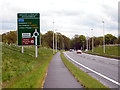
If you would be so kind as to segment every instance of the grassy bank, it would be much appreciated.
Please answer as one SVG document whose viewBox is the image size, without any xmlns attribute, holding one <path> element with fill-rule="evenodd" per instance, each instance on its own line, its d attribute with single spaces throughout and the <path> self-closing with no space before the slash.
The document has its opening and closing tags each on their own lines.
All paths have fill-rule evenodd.
<svg viewBox="0 0 120 90">
<path fill-rule="evenodd" d="M 120 55 L 119 50 L 120 50 L 120 46 L 106 46 L 105 49 L 105 53 L 103 53 L 103 47 L 95 47 L 93 51 L 93 53 L 91 50 L 84 53 L 86 53 L 96 55 L 100 55 L 101 56 L 113 58 L 120 59 Z"/>
<path fill-rule="evenodd" d="M 2 78 L 3 88 L 41 88 L 44 80 L 45 78 L 45 77 L 49 62 L 50 62 L 53 56 L 52 54 L 52 50 L 50 49 L 46 49 L 38 48 L 38 58 L 35 58 L 35 47 L 26 47 L 25 46 L 24 51 L 23 55 L 21 52 L 21 48 L 13 45 L 9 45 L 3 44 L 2 47 Z"/>
<path fill-rule="evenodd" d="M 61 51 L 61 55 L 60 55 L 62 59 L 63 62 L 69 70 L 77 80 L 81 83 L 83 87 L 88 88 L 108 88 L 102 84 L 97 80 L 92 77 L 83 71 L 73 64 L 68 60 L 67 60 L 62 52 Z"/>
</svg>

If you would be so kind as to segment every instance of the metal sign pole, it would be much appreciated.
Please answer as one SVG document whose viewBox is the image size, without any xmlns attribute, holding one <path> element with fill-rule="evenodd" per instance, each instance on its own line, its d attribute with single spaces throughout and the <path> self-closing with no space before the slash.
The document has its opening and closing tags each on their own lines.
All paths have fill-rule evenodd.
<svg viewBox="0 0 120 90">
<path fill-rule="evenodd" d="M 56 33 L 56 53 L 57 51 L 57 31 Z"/>
<path fill-rule="evenodd" d="M 93 47 L 94 49 L 93 43 L 94 45 L 93 40 L 93 29 L 91 29 L 92 31 L 92 53 L 93 51 Z"/>
<path fill-rule="evenodd" d="M 36 47 L 35 45 L 36 51 L 35 55 L 37 59 L 37 36 L 35 36 L 35 41 Z"/>
<path fill-rule="evenodd" d="M 90 49 L 90 38 L 89 40 L 89 51 Z"/>
<path fill-rule="evenodd" d="M 39 36 L 39 32 L 38 34 L 37 29 L 35 29 L 35 32 L 34 32 L 32 37 L 35 37 L 35 56 L 37 59 L 37 36 Z M 38 35 L 35 35 L 36 34 Z"/>
<path fill-rule="evenodd" d="M 22 45 L 22 53 L 24 53 L 24 50 Z"/>
<path fill-rule="evenodd" d="M 103 51 L 105 54 L 105 40 L 104 29 L 104 21 L 102 21 L 103 25 Z"/>
<path fill-rule="evenodd" d="M 54 21 L 53 23 L 53 56 L 54 54 Z"/>
<path fill-rule="evenodd" d="M 35 46 L 36 48 L 36 59 L 37 57 L 37 46 Z"/>
</svg>

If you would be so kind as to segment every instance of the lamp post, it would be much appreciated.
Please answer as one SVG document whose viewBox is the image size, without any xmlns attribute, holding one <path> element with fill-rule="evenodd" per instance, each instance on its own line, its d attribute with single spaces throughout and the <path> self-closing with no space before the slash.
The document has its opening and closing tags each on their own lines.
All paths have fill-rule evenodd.
<svg viewBox="0 0 120 90">
<path fill-rule="evenodd" d="M 87 52 L 88 50 L 88 38 L 87 40 Z"/>
<path fill-rule="evenodd" d="M 102 21 L 103 25 L 103 51 L 105 54 L 105 41 L 104 30 L 104 21 Z"/>
<path fill-rule="evenodd" d="M 89 40 L 89 51 L 90 49 L 90 38 Z"/>
<path fill-rule="evenodd" d="M 84 49 L 84 40 L 83 42 L 83 51 Z"/>
<path fill-rule="evenodd" d="M 60 34 L 61 33 L 57 32 L 58 41 L 58 45 L 57 46 L 59 51 L 60 47 L 60 39 L 59 41 Z"/>
<path fill-rule="evenodd" d="M 54 54 L 54 21 L 53 23 L 53 56 Z"/>
<path fill-rule="evenodd" d="M 56 52 L 57 52 L 57 32 L 56 32 Z M 57 31 L 57 30 L 56 30 Z"/>
<path fill-rule="evenodd" d="M 92 31 L 92 53 L 93 51 L 93 47 L 94 49 L 93 44 L 93 29 L 91 29 Z"/>
<path fill-rule="evenodd" d="M 63 38 L 62 41 L 62 47 L 64 51 L 64 38 L 62 37 Z"/>
<path fill-rule="evenodd" d="M 41 34 L 42 36 L 41 32 L 40 33 L 40 46 L 42 46 L 41 43 Z M 40 20 L 40 31 L 41 31 L 41 19 Z M 41 13 L 40 16 L 41 17 Z"/>
<path fill-rule="evenodd" d="M 87 32 L 86 35 L 86 47 L 88 52 L 88 38 L 90 37 L 87 36 Z"/>
<path fill-rule="evenodd" d="M 59 36 L 58 36 L 58 50 L 59 50 Z M 58 34 L 59 35 L 59 34 Z"/>
<path fill-rule="evenodd" d="M 40 47 L 41 45 L 41 32 L 40 34 Z"/>
</svg>

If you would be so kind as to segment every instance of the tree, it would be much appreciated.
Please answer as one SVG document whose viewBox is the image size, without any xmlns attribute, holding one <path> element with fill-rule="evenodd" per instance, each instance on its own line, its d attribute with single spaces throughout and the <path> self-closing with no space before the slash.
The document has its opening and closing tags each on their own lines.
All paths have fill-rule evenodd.
<svg viewBox="0 0 120 90">
<path fill-rule="evenodd" d="M 63 41 L 63 46 L 64 48 L 62 49 L 68 50 L 70 47 L 70 39 L 64 35 L 62 35 Z"/>
<path fill-rule="evenodd" d="M 4 32 L 2 35 L 2 42 L 7 43 L 7 41 L 6 34 Z"/>
<path fill-rule="evenodd" d="M 17 43 L 17 31 L 10 31 L 10 32 L 2 34 L 2 42 L 9 43 L 7 44 L 11 44 L 15 43 L 13 44 Z"/>
<path fill-rule="evenodd" d="M 83 51 L 86 47 L 86 37 L 84 35 L 80 35 L 79 38 L 80 42 L 79 40 L 79 49 L 81 49 L 82 47 Z"/>
<path fill-rule="evenodd" d="M 79 37 L 79 35 L 75 35 L 73 39 L 72 37 L 72 40 L 70 42 L 71 48 L 78 49 L 83 49 L 81 48 L 85 49 L 86 47 L 86 37 L 84 35 L 80 35 Z"/>
<path fill-rule="evenodd" d="M 70 43 L 71 47 L 71 48 L 76 49 L 80 48 L 79 47 L 79 37 L 74 37 L 71 41 L 71 45 Z"/>
<path fill-rule="evenodd" d="M 7 36 L 8 44 L 12 43 L 11 44 L 18 42 L 17 41 L 17 31 L 10 31 L 10 32 Z"/>
<path fill-rule="evenodd" d="M 42 46 L 47 47 L 53 48 L 53 32 L 52 31 L 48 31 L 48 32 L 43 35 L 42 36 L 42 40 L 41 38 L 42 42 Z"/>
<path fill-rule="evenodd" d="M 103 37 L 94 37 L 94 45 L 95 47 L 103 44 Z"/>
<path fill-rule="evenodd" d="M 0 42 L 2 42 L 2 35 L 0 33 Z"/>
<path fill-rule="evenodd" d="M 118 38 L 116 37 L 111 34 L 107 34 L 106 36 L 105 34 L 105 44 L 114 44 L 114 40 L 116 40 Z"/>
<path fill-rule="evenodd" d="M 118 36 L 118 44 L 120 44 L 120 36 Z"/>
<path fill-rule="evenodd" d="M 57 49 L 64 49 L 68 50 L 70 47 L 70 39 L 64 35 L 63 35 L 60 33 L 58 33 L 57 36 Z M 42 46 L 47 47 L 53 48 L 53 31 L 49 31 L 43 35 L 42 36 L 41 41 L 42 39 Z M 54 36 L 54 45 L 56 45 L 56 37 L 55 39 L 56 35 L 55 33 Z M 54 46 L 54 48 L 55 48 L 55 47 Z"/>
</svg>

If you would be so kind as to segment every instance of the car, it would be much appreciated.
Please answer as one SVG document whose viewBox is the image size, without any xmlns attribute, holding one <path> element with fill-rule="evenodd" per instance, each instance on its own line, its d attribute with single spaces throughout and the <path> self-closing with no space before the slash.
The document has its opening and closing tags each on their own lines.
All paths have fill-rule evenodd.
<svg viewBox="0 0 120 90">
<path fill-rule="evenodd" d="M 71 49 L 68 51 L 72 52 L 75 50 Z"/>
<path fill-rule="evenodd" d="M 71 52 L 72 52 L 72 49 L 68 50 Z"/>
<path fill-rule="evenodd" d="M 77 50 L 77 54 L 82 54 L 82 51 L 81 50 Z"/>
</svg>

